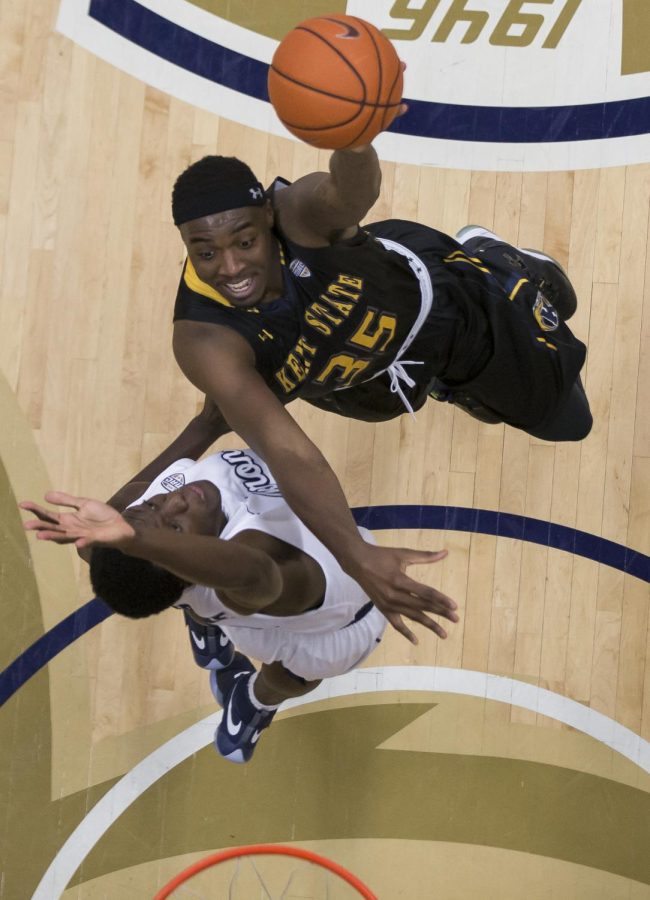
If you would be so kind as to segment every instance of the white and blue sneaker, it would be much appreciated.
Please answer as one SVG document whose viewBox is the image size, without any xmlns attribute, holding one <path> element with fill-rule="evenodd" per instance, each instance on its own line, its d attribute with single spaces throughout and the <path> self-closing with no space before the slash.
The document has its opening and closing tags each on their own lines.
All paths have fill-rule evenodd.
<svg viewBox="0 0 650 900">
<path fill-rule="evenodd" d="M 256 673 L 255 667 L 247 657 L 237 651 L 231 665 L 226 669 L 210 672 L 210 686 L 217 701 L 223 708 L 222 719 L 215 732 L 215 747 L 222 757 L 236 763 L 246 763 L 251 759 L 262 731 L 270 725 L 277 709 L 260 708 L 252 700 L 249 693 L 251 680 Z"/>
<path fill-rule="evenodd" d="M 198 622 L 190 616 L 187 610 L 183 610 L 186 623 L 188 627 L 191 646 L 194 658 L 197 665 L 203 668 L 213 670 L 220 670 L 229 666 L 232 662 L 235 655 L 235 648 L 232 642 L 218 626 Z"/>
</svg>

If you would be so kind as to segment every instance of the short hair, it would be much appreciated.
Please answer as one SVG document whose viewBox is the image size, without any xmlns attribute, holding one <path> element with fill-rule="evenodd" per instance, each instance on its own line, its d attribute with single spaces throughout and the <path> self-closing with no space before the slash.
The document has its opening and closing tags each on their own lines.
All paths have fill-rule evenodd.
<svg viewBox="0 0 650 900">
<path fill-rule="evenodd" d="M 185 222 L 218 212 L 248 206 L 263 206 L 266 201 L 264 189 L 248 165 L 237 158 L 212 155 L 204 157 L 190 166 L 177 178 L 172 191 L 172 210 L 174 222 L 178 227 Z"/>
<path fill-rule="evenodd" d="M 91 551 L 90 564 L 90 576 L 93 589 L 98 597 L 117 613 L 132 618 L 142 618 L 163 611 L 176 602 L 189 584 L 178 576 L 146 560 L 126 555 L 116 548 L 103 546 L 94 546 Z"/>
</svg>

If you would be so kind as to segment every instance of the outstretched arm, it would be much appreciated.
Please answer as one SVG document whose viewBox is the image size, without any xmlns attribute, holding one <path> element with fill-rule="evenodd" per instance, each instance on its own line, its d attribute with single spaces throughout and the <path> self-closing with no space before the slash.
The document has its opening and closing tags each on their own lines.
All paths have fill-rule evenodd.
<svg viewBox="0 0 650 900">
<path fill-rule="evenodd" d="M 379 197 L 381 182 L 381 171 L 377 154 L 370 143 L 352 149 L 334 150 L 329 161 L 329 172 L 315 172 L 301 178 L 287 187 L 277 192 L 274 201 L 277 222 L 280 228 L 289 239 L 302 246 L 317 247 L 353 236 L 360 222 L 366 215 Z M 402 103 L 396 115 L 403 115 L 407 110 L 407 105 Z M 386 120 L 384 128 L 389 127 L 393 117 Z"/>
<path fill-rule="evenodd" d="M 444 637 L 445 633 L 429 614 L 437 614 L 453 622 L 458 620 L 454 601 L 433 588 L 415 581 L 406 574 L 406 568 L 413 563 L 434 563 L 447 554 L 375 546 L 365 542 L 359 533 L 338 480 L 323 456 L 273 394 L 255 369 L 252 349 L 231 329 L 177 321 L 174 334 L 174 348 L 178 362 L 190 381 L 215 400 L 234 429 L 268 464 L 289 506 L 334 555 L 343 569 L 358 582 L 396 630 L 416 644 L 415 636 L 403 620 L 404 615 Z"/>
<path fill-rule="evenodd" d="M 203 408 L 188 424 L 172 443 L 112 495 L 107 504 L 115 510 L 122 511 L 141 495 L 158 475 L 178 459 L 185 458 L 197 459 L 205 453 L 219 437 L 230 432 L 231 428 L 216 405 L 206 396 Z M 76 543 L 78 555 L 85 561 L 89 562 L 90 548 L 86 543 L 77 541 L 63 534 L 51 535 L 48 539 L 60 544 Z M 50 514 L 42 508 L 30 501 L 19 504 L 23 509 L 38 512 L 43 522 L 52 522 Z"/>
<path fill-rule="evenodd" d="M 377 155 L 371 144 L 354 149 L 334 151 L 330 159 L 330 173 L 317 172 L 306 175 L 287 187 L 277 192 L 274 202 L 278 226 L 290 240 L 303 246 L 319 247 L 353 235 L 358 225 L 378 198 L 381 184 L 381 172 Z"/>
<path fill-rule="evenodd" d="M 33 513 L 37 518 L 24 523 L 25 529 L 36 533 L 38 539 L 62 543 L 74 543 L 78 548 L 88 549 L 96 544 L 114 547 L 126 554 L 147 560 L 164 568 L 191 583 L 204 585 L 218 590 L 224 602 L 235 611 L 245 615 L 265 609 L 279 597 L 283 586 L 282 570 L 266 552 L 241 542 L 223 540 L 217 537 L 178 532 L 145 525 L 122 515 L 109 505 L 93 499 L 78 497 L 61 492 L 49 492 L 44 496 L 48 503 L 66 507 L 69 511 L 60 512 L 42 507 L 30 501 L 19 503 L 22 509 Z"/>
</svg>

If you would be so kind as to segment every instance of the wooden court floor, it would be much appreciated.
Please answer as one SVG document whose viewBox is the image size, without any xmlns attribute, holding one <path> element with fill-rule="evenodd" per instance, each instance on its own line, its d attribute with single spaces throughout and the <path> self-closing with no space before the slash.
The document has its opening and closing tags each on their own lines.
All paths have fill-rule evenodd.
<svg viewBox="0 0 650 900">
<path fill-rule="evenodd" d="M 460 620 L 444 643 L 421 631 L 417 648 L 391 633 L 366 665 L 375 672 L 345 692 L 290 711 L 272 726 L 249 769 L 228 765 L 207 746 L 169 770 L 92 841 L 63 885 L 65 898 L 145 898 L 188 861 L 223 846 L 267 841 L 300 844 L 334 857 L 373 883 L 381 898 L 650 898 L 650 674 L 649 585 L 625 568 L 638 555 L 650 555 L 650 164 L 549 174 L 469 172 L 384 163 L 382 196 L 368 218 L 412 218 L 452 234 L 468 222 L 481 223 L 519 246 L 544 248 L 567 267 L 580 299 L 573 329 L 589 346 L 585 383 L 594 416 L 594 431 L 580 444 L 552 445 L 505 427 L 484 425 L 443 404 L 431 403 L 417 415 L 377 426 L 338 419 L 295 402 L 291 410 L 337 471 L 352 506 L 458 507 L 538 520 L 591 535 L 578 554 L 534 540 L 462 530 L 407 528 L 376 533 L 380 541 L 451 551 L 444 563 L 418 573 L 459 601 Z M 171 357 L 171 312 L 184 251 L 171 220 L 169 198 L 174 177 L 191 161 L 212 152 L 243 157 L 267 184 L 277 173 L 291 179 L 326 165 L 326 154 L 219 118 L 166 96 L 108 65 L 55 32 L 56 0 L 0 0 L 0 503 L 1 669 L 92 597 L 85 573 L 72 551 L 25 540 L 15 501 L 40 498 L 48 487 L 106 498 L 178 433 L 201 402 Z M 69 645 L 13 695 L 0 711 L 3 869 L 0 898 L 29 898 L 70 835 L 120 779 L 166 742 L 216 711 L 204 673 L 194 666 L 180 616 L 173 611 L 136 624 L 113 616 Z M 597 713 L 584 728 L 576 724 L 577 704 Z M 384 680 L 385 667 L 401 667 L 398 681 Z M 620 558 L 600 538 L 630 550 Z M 231 435 L 218 448 L 242 445 Z"/>
</svg>

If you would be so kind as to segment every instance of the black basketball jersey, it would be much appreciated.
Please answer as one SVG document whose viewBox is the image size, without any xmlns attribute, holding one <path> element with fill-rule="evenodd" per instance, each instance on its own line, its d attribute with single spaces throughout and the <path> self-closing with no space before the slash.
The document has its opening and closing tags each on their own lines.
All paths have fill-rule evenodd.
<svg viewBox="0 0 650 900">
<path fill-rule="evenodd" d="M 189 261 L 185 265 L 177 297 L 174 318 L 199 320 L 228 326 L 242 334 L 255 350 L 257 368 L 276 395 L 284 400 L 318 397 L 365 382 L 388 367 L 396 357 L 420 311 L 422 301 L 420 285 L 405 257 L 384 247 L 369 230 L 360 229 L 355 237 L 326 247 L 304 248 L 280 236 L 284 291 L 281 297 L 245 311 L 232 306 L 213 289 L 199 281 Z M 441 317 L 439 332 L 427 350 L 428 370 L 442 371 L 452 342 L 453 331 L 448 322 L 458 317 L 452 309 L 447 318 Z M 427 332 L 436 331 L 434 316 Z"/>
<path fill-rule="evenodd" d="M 494 272 L 470 255 L 453 238 L 425 226 L 401 220 L 388 220 L 361 228 L 353 239 L 318 248 L 304 248 L 277 234 L 281 249 L 284 291 L 281 297 L 248 310 L 237 309 L 197 277 L 189 261 L 184 265 L 173 318 L 210 322 L 233 328 L 249 342 L 255 353 L 257 369 L 273 392 L 285 402 L 300 396 L 318 406 L 346 416 L 379 422 L 406 411 L 385 370 L 394 362 L 421 309 L 421 285 L 404 255 L 383 246 L 378 238 L 387 238 L 413 251 L 425 265 L 434 288 L 431 310 L 403 359 L 416 362 L 407 369 L 415 385 L 401 387 L 414 410 L 423 405 L 434 380 L 466 390 L 512 425 L 530 428 L 549 419 L 576 378 L 584 360 L 584 347 L 562 323 L 549 340 L 533 314 L 537 289 L 525 279 Z"/>
</svg>

